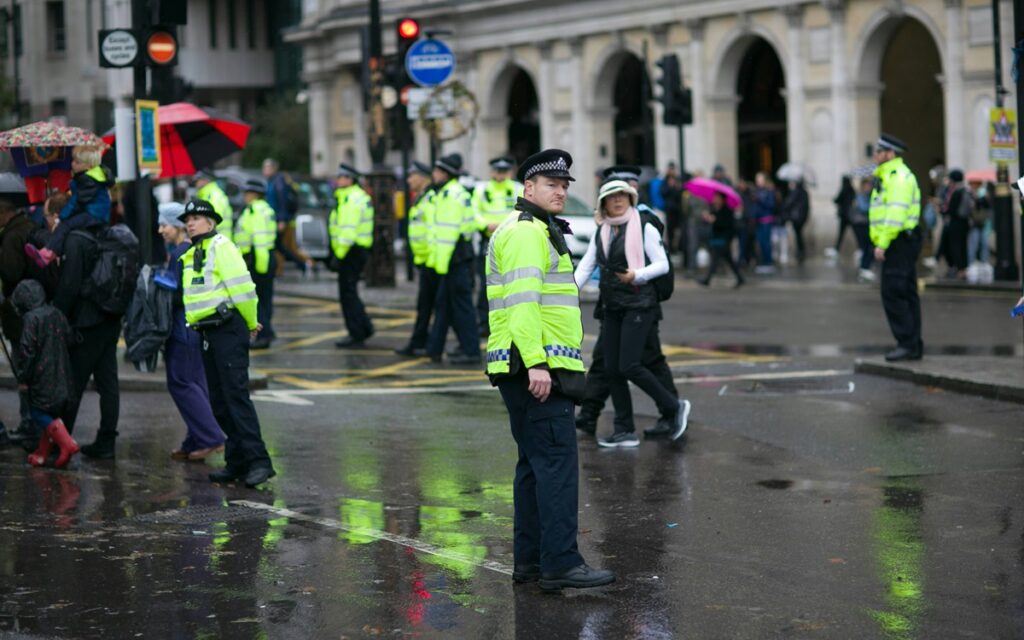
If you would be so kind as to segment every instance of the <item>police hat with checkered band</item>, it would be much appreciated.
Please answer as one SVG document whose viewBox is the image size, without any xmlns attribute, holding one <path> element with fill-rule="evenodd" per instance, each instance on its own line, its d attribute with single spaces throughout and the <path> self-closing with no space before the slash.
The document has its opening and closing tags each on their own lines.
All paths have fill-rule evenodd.
<svg viewBox="0 0 1024 640">
<path fill-rule="evenodd" d="M 489 164 L 492 170 L 501 172 L 510 171 L 514 165 L 514 161 L 511 157 L 505 156 L 490 159 Z"/>
<path fill-rule="evenodd" d="M 525 182 L 531 178 L 541 176 L 566 179 L 570 181 L 575 181 L 569 171 L 573 162 L 571 155 L 566 151 L 552 148 L 544 150 L 530 156 L 520 165 L 517 178 L 521 182 Z"/>
<path fill-rule="evenodd" d="M 183 211 L 177 218 L 182 222 L 186 222 L 187 217 L 191 215 L 197 215 L 204 216 L 213 220 L 216 224 L 220 224 L 223 219 L 217 212 L 211 203 L 205 200 L 197 199 L 191 199 L 185 206 Z"/>
<path fill-rule="evenodd" d="M 607 180 L 639 181 L 642 171 L 640 167 L 635 165 L 615 165 L 605 169 L 602 174 L 603 180 Z"/>
</svg>

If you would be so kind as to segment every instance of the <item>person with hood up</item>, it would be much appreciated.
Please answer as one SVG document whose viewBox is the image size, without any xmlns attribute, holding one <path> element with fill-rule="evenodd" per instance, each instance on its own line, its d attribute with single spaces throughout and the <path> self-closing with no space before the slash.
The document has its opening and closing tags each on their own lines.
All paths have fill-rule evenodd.
<svg viewBox="0 0 1024 640">
<path fill-rule="evenodd" d="M 41 284 L 34 280 L 23 280 L 12 293 L 12 303 L 23 320 L 23 329 L 14 360 L 15 373 L 20 389 L 28 393 L 32 421 L 43 431 L 38 448 L 27 458 L 30 465 L 39 467 L 45 465 L 54 444 L 61 450 L 54 465 L 58 468 L 64 468 L 72 456 L 79 451 L 79 445 L 72 439 L 60 417 L 72 393 L 73 384 L 70 360 L 67 346 L 71 332 L 69 323 L 60 311 L 46 302 L 45 292 Z"/>
</svg>

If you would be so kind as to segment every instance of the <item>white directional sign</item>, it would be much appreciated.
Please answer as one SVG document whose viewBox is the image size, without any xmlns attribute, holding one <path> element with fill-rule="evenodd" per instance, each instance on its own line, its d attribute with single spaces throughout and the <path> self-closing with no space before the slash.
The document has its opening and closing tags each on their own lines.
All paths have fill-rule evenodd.
<svg viewBox="0 0 1024 640">
<path fill-rule="evenodd" d="M 100 65 L 104 67 L 125 67 L 133 65 L 139 54 L 139 44 L 137 38 L 131 31 L 122 29 L 100 31 Z"/>
<path fill-rule="evenodd" d="M 407 92 L 407 117 L 411 120 L 416 120 L 420 118 L 421 108 L 426 103 L 425 119 L 442 119 L 451 115 L 455 108 L 455 101 L 454 94 L 450 89 L 441 91 L 436 94 L 434 88 L 410 88 Z"/>
</svg>

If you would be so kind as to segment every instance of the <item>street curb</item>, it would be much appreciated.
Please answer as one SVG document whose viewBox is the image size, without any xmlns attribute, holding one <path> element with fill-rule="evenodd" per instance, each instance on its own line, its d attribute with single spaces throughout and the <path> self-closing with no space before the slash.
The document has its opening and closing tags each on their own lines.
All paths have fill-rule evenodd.
<svg viewBox="0 0 1024 640">
<path fill-rule="evenodd" d="M 959 393 L 1024 404 L 1024 387 L 1011 385 L 984 382 L 950 374 L 942 374 L 916 370 L 903 365 L 879 361 L 856 359 L 854 368 L 855 372 L 911 382 L 918 385 L 935 387 Z"/>
<path fill-rule="evenodd" d="M 966 282 L 950 280 L 934 280 L 924 279 L 925 289 L 929 289 L 947 291 L 979 291 L 999 293 L 1014 292 L 1020 292 L 1020 287 L 1018 282 L 1009 282 L 982 284 L 973 284 Z"/>
<path fill-rule="evenodd" d="M 163 373 L 156 373 L 151 375 L 141 374 L 129 376 L 119 376 L 119 392 L 167 392 L 167 384 Z M 263 374 L 259 374 L 250 370 L 249 383 L 249 391 L 264 390 L 268 389 L 268 378 Z M 8 371 L 2 371 L 0 375 L 0 389 L 9 390 L 16 390 L 18 385 L 14 376 Z M 95 390 L 94 384 L 91 380 L 88 389 Z"/>
</svg>

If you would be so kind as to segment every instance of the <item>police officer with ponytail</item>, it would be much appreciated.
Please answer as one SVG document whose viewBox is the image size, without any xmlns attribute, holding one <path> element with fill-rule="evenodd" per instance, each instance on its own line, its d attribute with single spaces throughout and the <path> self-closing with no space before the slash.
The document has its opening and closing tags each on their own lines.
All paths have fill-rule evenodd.
<svg viewBox="0 0 1024 640">
<path fill-rule="evenodd" d="M 222 218 L 208 201 L 192 199 L 178 218 L 185 224 L 193 246 L 182 255 L 182 292 L 186 323 L 201 334 L 204 366 L 214 416 L 227 437 L 225 445 L 226 468 L 209 474 L 211 482 L 231 482 L 242 480 L 248 488 L 260 485 L 274 476 L 275 472 L 261 435 L 259 420 L 249 394 L 249 343 L 263 328 L 257 319 L 258 302 L 255 285 L 241 253 L 231 241 L 215 230 Z"/>
</svg>

